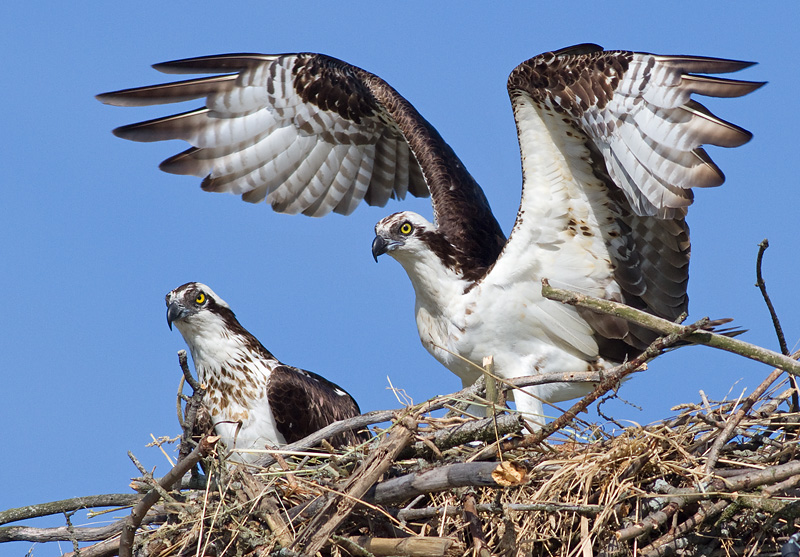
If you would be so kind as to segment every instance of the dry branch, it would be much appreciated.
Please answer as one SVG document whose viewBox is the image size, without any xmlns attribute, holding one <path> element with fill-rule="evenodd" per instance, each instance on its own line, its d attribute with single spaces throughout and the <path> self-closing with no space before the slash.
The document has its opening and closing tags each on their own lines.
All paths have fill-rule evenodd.
<svg viewBox="0 0 800 557">
<path fill-rule="evenodd" d="M 620 303 L 588 296 L 550 286 L 548 280 L 542 279 L 542 295 L 546 298 L 581 307 L 600 313 L 619 317 L 635 323 L 664 335 L 673 334 L 680 334 L 683 329 L 681 325 L 659 318 L 653 315 Z M 800 363 L 782 354 L 726 336 L 707 331 L 696 331 L 685 339 L 690 342 L 700 344 L 727 351 L 779 368 L 794 375 L 800 375 Z"/>
<path fill-rule="evenodd" d="M 182 432 L 178 462 L 180 462 L 188 456 L 192 450 L 192 439 L 196 429 L 206 429 L 197 427 L 198 414 L 201 413 L 202 403 L 205 393 L 205 389 L 194 379 L 188 366 L 187 358 L 187 354 L 185 350 L 178 351 L 179 365 L 182 371 L 184 380 L 189 384 L 193 391 L 193 393 L 186 406 L 183 419 L 181 419 L 180 407 L 178 413 L 180 422 L 182 427 Z M 200 431 L 201 435 L 205 435 L 207 431 Z"/>
<path fill-rule="evenodd" d="M 122 531 L 124 524 L 124 519 L 106 526 L 98 527 L 75 527 L 71 528 L 67 526 L 48 528 L 37 528 L 21 526 L 6 527 L 0 528 L 0 542 L 23 541 L 37 542 L 41 543 L 55 541 L 70 541 L 74 540 L 79 542 L 96 541 L 104 540 L 117 535 Z M 147 524 L 158 520 L 157 514 L 145 516 L 142 523 Z"/>
<path fill-rule="evenodd" d="M 365 496 L 365 500 L 381 504 L 389 504 L 401 502 L 419 495 L 451 490 L 458 487 L 501 487 L 492 476 L 498 466 L 498 462 L 472 462 L 453 464 L 418 473 L 410 474 L 382 482 L 373 487 Z"/>
<path fill-rule="evenodd" d="M 83 509 L 103 507 L 125 507 L 133 505 L 141 499 L 141 495 L 133 494 L 103 494 L 99 495 L 79 497 L 46 503 L 32 505 L 0 511 L 0 524 L 4 524 L 32 518 L 65 513 Z"/>
<path fill-rule="evenodd" d="M 441 429 L 430 435 L 424 437 L 440 452 L 447 449 L 475 441 L 480 441 L 491 443 L 510 434 L 519 433 L 523 428 L 523 418 L 517 414 L 504 414 L 506 415 L 475 420 L 465 421 L 461 424 L 453 427 Z M 419 458 L 429 458 L 433 456 L 434 451 L 429 444 L 420 441 L 413 444 L 410 449 L 401 453 L 400 458 L 407 458 L 413 455 Z"/>
<path fill-rule="evenodd" d="M 292 547 L 310 555 L 316 554 L 326 543 L 339 524 L 344 520 L 367 491 L 383 474 L 392 464 L 397 456 L 412 441 L 415 424 L 412 420 L 405 420 L 401 423 L 396 423 L 382 442 L 370 452 L 369 456 L 362 466 L 349 478 L 338 494 L 332 497 L 328 501 L 296 539 Z"/>
<path fill-rule="evenodd" d="M 134 507 L 129 517 L 125 521 L 119 543 L 119 551 L 120 557 L 130 557 L 132 545 L 135 533 L 148 511 L 161 497 L 159 490 L 153 489 Z M 202 439 L 197 448 L 187 457 L 182 461 L 174 466 L 160 481 L 160 487 L 165 489 L 169 488 L 193 467 L 197 464 L 202 457 L 209 455 L 217 441 L 219 437 L 207 437 Z"/>
<path fill-rule="evenodd" d="M 549 503 L 533 503 L 523 504 L 507 503 L 500 505 L 494 503 L 480 504 L 476 505 L 477 512 L 482 513 L 503 514 L 509 511 L 518 512 L 558 513 L 563 512 L 591 516 L 599 514 L 605 510 L 604 506 L 596 505 L 587 505 L 551 502 Z M 451 506 L 439 506 L 417 509 L 402 509 L 397 514 L 397 519 L 404 521 L 412 521 L 431 518 L 438 516 L 454 516 L 461 512 L 459 508 Z"/>
<path fill-rule="evenodd" d="M 388 556 L 407 557 L 461 557 L 465 555 L 464 546 L 455 539 L 432 537 L 388 538 L 377 538 L 365 536 L 348 538 L 355 544 L 376 557 Z"/>
</svg>

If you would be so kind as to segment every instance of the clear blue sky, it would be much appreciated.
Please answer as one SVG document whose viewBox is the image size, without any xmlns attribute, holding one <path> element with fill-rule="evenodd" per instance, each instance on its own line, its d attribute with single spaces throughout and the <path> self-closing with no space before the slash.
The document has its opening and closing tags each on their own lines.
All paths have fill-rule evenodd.
<svg viewBox="0 0 800 557">
<path fill-rule="evenodd" d="M 800 8 L 796 2 L 761 4 L 746 2 L 674 4 L 634 2 L 592 3 L 593 8 L 528 2 L 498 4 L 410 2 L 400 8 L 384 3 L 268 3 L 102 2 L 58 3 L 33 1 L 0 7 L 4 86 L 0 89 L 2 157 L 0 283 L 3 298 L 0 420 L 7 432 L 0 455 L 0 509 L 81 495 L 126 491 L 129 477 L 139 475 L 125 454 L 129 449 L 160 475 L 168 468 L 159 450 L 144 447 L 152 435 L 176 435 L 175 394 L 180 376 L 175 352 L 185 346 L 178 332 L 166 328 L 164 293 L 187 281 L 204 281 L 229 302 L 243 324 L 283 361 L 321 373 L 349 390 L 365 411 L 397 407 L 386 377 L 417 401 L 458 389 L 460 383 L 420 346 L 413 318 L 413 288 L 399 265 L 387 257 L 376 266 L 369 251 L 375 221 L 403 207 L 431 215 L 427 200 L 419 200 L 319 219 L 274 214 L 266 205 L 247 205 L 235 197 L 201 192 L 198 179 L 158 172 L 157 163 L 184 148 L 181 143 L 135 144 L 111 136 L 112 127 L 167 113 L 162 109 L 122 109 L 102 105 L 92 97 L 103 91 L 153 83 L 163 78 L 150 63 L 211 53 L 321 51 L 380 74 L 408 98 L 449 142 L 484 189 L 505 231 L 510 230 L 519 200 L 520 170 L 518 147 L 504 81 L 516 64 L 538 53 L 581 42 L 668 54 L 699 54 L 759 61 L 759 65 L 735 76 L 771 83 L 747 98 L 707 101 L 713 112 L 754 132 L 751 143 L 733 151 L 708 149 L 729 179 L 721 188 L 698 192 L 688 219 L 692 229 L 691 318 L 728 316 L 750 331 L 743 339 L 773 348 L 777 346 L 768 315 L 753 281 L 758 241 L 770 238 L 764 270 L 791 347 L 800 337 L 796 284 L 800 273 L 798 238 L 797 113 Z M 769 369 L 703 347 L 667 354 L 622 388 L 621 394 L 643 410 L 618 404 L 608 409 L 619 419 L 648 423 L 670 415 L 671 405 L 698 400 L 700 388 L 713 398 L 734 397 L 758 384 Z M 24 554 L 30 544 L 0 545 L 0 555 Z M 56 555 L 58 546 L 36 547 L 35 555 Z"/>
</svg>

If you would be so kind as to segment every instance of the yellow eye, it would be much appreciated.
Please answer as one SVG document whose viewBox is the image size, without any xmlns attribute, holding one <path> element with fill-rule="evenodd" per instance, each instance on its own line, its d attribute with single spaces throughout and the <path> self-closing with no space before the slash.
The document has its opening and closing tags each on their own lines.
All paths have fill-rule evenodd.
<svg viewBox="0 0 800 557">
<path fill-rule="evenodd" d="M 196 296 L 195 301 L 198 304 L 202 304 L 205 302 L 206 298 L 205 294 L 201 292 Z"/>
<path fill-rule="evenodd" d="M 413 227 L 410 222 L 405 222 L 401 225 L 400 229 L 400 233 L 404 235 L 409 235 L 413 231 Z"/>
</svg>

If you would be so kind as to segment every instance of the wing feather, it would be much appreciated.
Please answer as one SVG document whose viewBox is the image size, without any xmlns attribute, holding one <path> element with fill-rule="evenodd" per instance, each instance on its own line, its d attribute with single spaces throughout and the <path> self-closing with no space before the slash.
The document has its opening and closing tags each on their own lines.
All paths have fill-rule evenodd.
<svg viewBox="0 0 800 557">
<path fill-rule="evenodd" d="M 279 187 L 270 195 L 276 199 L 281 198 L 280 202 L 272 202 L 272 207 L 278 212 L 292 214 L 296 214 L 301 212 L 311 205 L 333 180 L 336 169 L 330 167 L 341 165 L 347 146 L 332 146 L 326 143 L 316 143 L 309 154 L 303 158 L 291 174 L 284 179 Z"/>
<path fill-rule="evenodd" d="M 287 443 L 293 443 L 335 422 L 359 415 L 360 410 L 355 400 L 340 387 L 321 376 L 311 372 L 281 364 L 271 371 L 267 392 L 269 404 L 274 416 L 278 430 L 284 437 Z M 351 432 L 347 434 L 340 434 L 331 439 L 331 444 L 338 445 L 362 441 L 367 437 Z"/>
<path fill-rule="evenodd" d="M 252 202 L 268 199 L 275 210 L 321 216 L 331 211 L 350 214 L 360 202 L 383 205 L 392 197 L 403 198 L 408 191 L 417 197 L 430 195 L 421 170 L 409 171 L 408 165 L 419 166 L 395 120 L 370 92 L 367 82 L 372 74 L 323 55 L 307 54 L 273 55 L 237 54 L 194 58 L 159 64 L 153 67 L 167 73 L 220 73 L 224 74 L 97 95 L 100 101 L 122 107 L 174 103 L 205 97 L 205 108 L 117 128 L 114 134 L 135 141 L 185 140 L 193 147 L 165 160 L 160 167 L 165 171 L 204 177 L 203 190 L 235 193 Z M 330 160 L 319 160 L 319 154 L 327 152 Z M 314 160 L 305 160 L 313 152 Z"/>
<path fill-rule="evenodd" d="M 751 92 L 764 84 L 697 75 L 693 72 L 723 73 L 748 67 L 751 63 L 699 57 L 665 56 L 605 50 L 593 45 L 580 46 L 538 56 L 520 65 L 511 74 L 508 85 L 520 139 L 524 184 L 518 217 L 507 244 L 485 282 L 500 286 L 527 272 L 531 296 L 540 289 L 540 279 L 581 292 L 627 303 L 673 321 L 688 308 L 687 288 L 690 242 L 684 216 L 693 199 L 692 188 L 719 186 L 725 177 L 703 149 L 704 143 L 733 148 L 751 139 L 749 132 L 719 118 L 691 98 L 692 93 L 732 98 Z M 619 359 L 630 353 L 630 348 L 641 349 L 654 337 L 650 332 L 624 322 L 582 311 L 574 313 L 591 326 L 589 334 L 562 314 L 560 323 L 552 328 L 561 339 L 580 337 L 585 347 L 593 335 L 599 355 Z M 537 305 L 547 309 L 552 302 L 539 298 Z"/>
<path fill-rule="evenodd" d="M 506 239 L 481 189 L 439 134 L 398 92 L 377 76 L 333 58 L 318 54 L 261 55 L 244 53 L 185 59 L 154 65 L 157 70 L 169 73 L 223 74 L 102 94 L 97 99 L 109 104 L 128 106 L 172 103 L 205 97 L 205 108 L 116 129 L 117 136 L 138 141 L 185 140 L 194 147 L 164 161 L 161 166 L 165 171 L 205 176 L 202 185 L 204 190 L 240 194 L 245 201 L 256 202 L 266 199 L 275 210 L 321 217 L 331 211 L 348 214 L 363 200 L 372 205 L 384 205 L 390 198 L 403 199 L 407 193 L 420 197 L 431 195 L 435 219 L 441 233 L 468 259 L 483 270 L 495 261 Z M 318 159 L 302 163 L 306 156 L 326 151 L 331 158 L 320 165 Z M 303 137 L 328 148 L 318 150 Z"/>
</svg>

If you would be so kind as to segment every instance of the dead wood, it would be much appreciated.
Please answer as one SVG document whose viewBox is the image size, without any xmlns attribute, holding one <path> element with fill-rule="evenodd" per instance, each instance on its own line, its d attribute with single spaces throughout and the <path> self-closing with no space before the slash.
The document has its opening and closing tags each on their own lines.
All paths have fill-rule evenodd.
<svg viewBox="0 0 800 557">
<path fill-rule="evenodd" d="M 393 556 L 404 557 L 463 557 L 465 550 L 464 545 L 457 540 L 450 538 L 427 537 L 387 538 L 377 538 L 366 536 L 348 538 L 356 545 L 375 557 Z"/>
<path fill-rule="evenodd" d="M 552 287 L 543 279 L 542 295 L 551 299 L 600 313 L 612 315 L 631 321 L 662 334 L 681 334 L 682 326 L 660 318 L 637 309 L 619 303 L 592 297 Z M 689 342 L 700 344 L 727 351 L 752 359 L 783 370 L 794 375 L 800 375 L 800 364 L 787 356 L 731 337 L 704 330 L 698 330 L 686 338 Z"/>
<path fill-rule="evenodd" d="M 125 521 L 119 543 L 119 551 L 120 557 L 130 557 L 134 535 L 149 510 L 159 499 L 161 495 L 157 489 L 153 489 L 142 498 L 133 509 L 130 516 Z M 217 437 L 207 437 L 202 439 L 197 448 L 181 462 L 175 465 L 162 479 L 160 483 L 160 488 L 169 488 L 193 467 L 197 464 L 202 457 L 209 455 L 217 441 Z"/>
<path fill-rule="evenodd" d="M 81 509 L 104 507 L 125 507 L 133 505 L 141 499 L 141 495 L 133 494 L 103 494 L 99 495 L 79 497 L 10 509 L 0 512 L 0 525 L 27 519 L 75 511 Z"/>
<path fill-rule="evenodd" d="M 327 542 L 331 535 L 341 522 L 345 519 L 371 486 L 387 471 L 401 451 L 411 442 L 416 424 L 413 420 L 405 420 L 401 423 L 396 423 L 382 442 L 370 452 L 369 456 L 362 466 L 347 480 L 337 494 L 333 495 L 296 539 L 292 547 L 310 555 L 316 554 Z"/>
<path fill-rule="evenodd" d="M 498 462 L 473 462 L 471 463 L 458 463 L 407 475 L 382 482 L 376 485 L 365 494 L 365 500 L 381 504 L 390 504 L 400 502 L 420 495 L 452 490 L 458 487 L 501 487 L 492 476 L 498 466 Z"/>
</svg>

